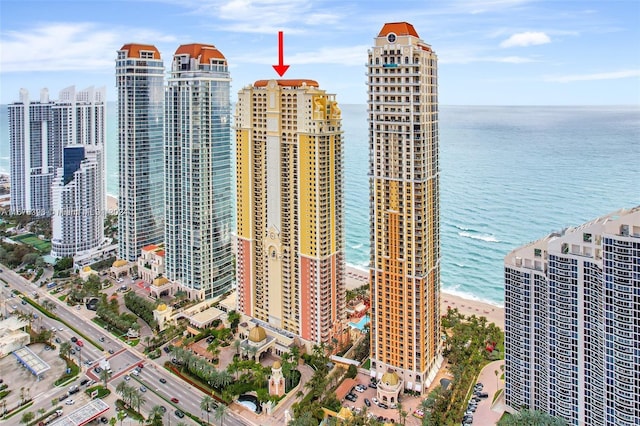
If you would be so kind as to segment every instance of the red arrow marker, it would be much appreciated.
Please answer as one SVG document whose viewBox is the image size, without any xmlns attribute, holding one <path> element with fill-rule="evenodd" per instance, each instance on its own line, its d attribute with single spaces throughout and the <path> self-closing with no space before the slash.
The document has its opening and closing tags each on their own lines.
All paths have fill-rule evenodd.
<svg viewBox="0 0 640 426">
<path fill-rule="evenodd" d="M 282 31 L 278 31 L 278 36 L 279 61 L 278 65 L 273 65 L 273 67 L 280 77 L 281 77 L 285 74 L 289 67 L 289 65 L 283 65 L 284 59 L 284 36 Z"/>
</svg>

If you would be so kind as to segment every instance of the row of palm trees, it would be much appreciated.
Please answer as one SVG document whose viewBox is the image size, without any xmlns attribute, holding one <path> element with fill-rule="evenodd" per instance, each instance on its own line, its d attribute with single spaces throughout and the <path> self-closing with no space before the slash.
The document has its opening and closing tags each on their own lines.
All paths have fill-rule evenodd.
<svg viewBox="0 0 640 426">
<path fill-rule="evenodd" d="M 125 404 L 131 407 L 137 407 L 137 411 L 140 412 L 140 406 L 146 403 L 146 399 L 139 390 L 132 386 L 128 385 L 126 381 L 121 381 L 116 387 L 116 393 L 120 394 Z"/>
</svg>

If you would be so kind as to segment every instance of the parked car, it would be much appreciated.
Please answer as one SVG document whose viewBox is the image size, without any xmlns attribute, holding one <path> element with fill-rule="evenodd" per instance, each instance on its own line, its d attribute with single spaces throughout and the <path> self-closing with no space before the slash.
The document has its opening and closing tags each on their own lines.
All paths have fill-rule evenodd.
<svg viewBox="0 0 640 426">
<path fill-rule="evenodd" d="M 365 397 L 364 402 L 367 407 L 371 407 L 371 401 L 370 403 L 369 399 L 366 398 Z"/>
<path fill-rule="evenodd" d="M 100 374 L 102 372 L 102 368 L 98 366 L 94 368 L 94 372 L 97 374 Z"/>
<path fill-rule="evenodd" d="M 68 405 L 72 405 L 76 402 L 72 399 L 67 399 L 69 400 L 66 400 L 65 404 Z"/>
<path fill-rule="evenodd" d="M 488 393 L 484 392 L 483 392 L 479 394 L 478 393 L 478 397 L 483 399 L 488 398 Z"/>
<path fill-rule="evenodd" d="M 99 339 L 100 342 L 104 342 L 105 341 L 105 337 L 103 336 L 102 335 Z"/>
<path fill-rule="evenodd" d="M 125 375 L 124 378 L 125 381 L 128 381 L 132 378 L 128 375 Z"/>
<path fill-rule="evenodd" d="M 373 403 L 377 405 L 379 404 L 379 402 L 377 398 L 375 397 L 373 397 L 372 400 Z"/>
<path fill-rule="evenodd" d="M 104 424 L 106 424 L 110 421 L 106 418 L 108 417 L 104 417 L 104 416 L 100 418 L 100 422 Z"/>
<path fill-rule="evenodd" d="M 370 382 L 368 385 L 368 387 L 376 389 L 374 388 L 377 388 L 377 384 L 374 382 Z"/>
<path fill-rule="evenodd" d="M 366 389 L 367 388 L 363 385 L 359 384 L 360 385 L 355 386 L 355 390 L 360 393 L 363 393 Z"/>
<path fill-rule="evenodd" d="M 114 354 L 114 350 L 113 349 L 109 349 L 108 352 L 109 354 L 113 355 Z"/>
<path fill-rule="evenodd" d="M 179 399 L 175 397 L 172 397 L 171 400 L 171 402 L 176 403 L 176 404 L 179 403 Z"/>
<path fill-rule="evenodd" d="M 144 386 L 140 386 L 140 388 L 139 388 L 141 392 L 146 392 L 147 390 L 147 388 L 143 385 Z"/>
<path fill-rule="evenodd" d="M 180 410 L 176 410 L 175 413 L 176 416 L 180 418 L 184 418 L 185 414 L 181 411 Z"/>
<path fill-rule="evenodd" d="M 381 402 L 377 405 L 381 408 L 386 409 L 390 408 L 387 406 L 388 405 L 382 402 Z"/>
<path fill-rule="evenodd" d="M 84 379 L 80 381 L 80 385 L 83 386 L 89 382 L 89 379 Z"/>
<path fill-rule="evenodd" d="M 76 342 L 77 346 L 82 347 L 84 346 L 84 344 L 81 340 L 77 340 Z"/>
<path fill-rule="evenodd" d="M 346 395 L 345 398 L 346 399 L 352 402 L 355 402 L 357 398 L 356 397 L 354 394 L 350 393 Z"/>
</svg>

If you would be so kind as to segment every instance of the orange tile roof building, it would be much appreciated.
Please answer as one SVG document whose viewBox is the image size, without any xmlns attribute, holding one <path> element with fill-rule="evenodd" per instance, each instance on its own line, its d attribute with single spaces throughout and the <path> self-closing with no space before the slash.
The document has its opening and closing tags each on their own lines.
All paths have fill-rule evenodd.
<svg viewBox="0 0 640 426">
<path fill-rule="evenodd" d="M 157 48 L 152 45 L 131 43 L 125 45 L 117 52 L 116 67 L 116 83 L 118 94 L 118 158 L 119 186 L 118 206 L 120 213 L 118 217 L 118 257 L 135 262 L 141 254 L 141 248 L 147 245 L 159 243 L 164 240 L 164 197 L 163 190 L 164 176 L 163 157 L 164 87 L 164 65 Z"/>
<path fill-rule="evenodd" d="M 234 279 L 233 254 L 231 244 L 231 234 L 233 227 L 233 194 L 231 184 L 231 145 L 230 76 L 227 62 L 223 55 L 215 46 L 207 44 L 188 44 L 179 46 L 173 57 L 171 74 L 165 92 L 165 136 L 164 155 L 165 177 L 165 265 L 167 278 L 175 282 L 193 299 L 201 300 L 216 297 L 231 289 Z"/>
<path fill-rule="evenodd" d="M 442 362 L 440 330 L 440 242 L 438 132 L 437 58 L 428 45 L 420 39 L 414 27 L 408 23 L 385 23 L 368 54 L 367 75 L 370 136 L 371 216 L 371 242 L 372 252 L 370 272 L 372 287 L 371 324 L 371 376 L 379 379 L 389 371 L 395 372 L 403 381 L 405 389 L 423 392 L 433 380 Z"/>
<path fill-rule="evenodd" d="M 343 200 L 343 147 L 340 110 L 334 96 L 318 88 L 318 83 L 311 80 L 262 80 L 241 90 L 236 108 L 237 256 L 238 309 L 245 314 L 297 335 L 308 341 L 331 343 L 340 331 L 345 308 L 345 270 Z"/>
</svg>

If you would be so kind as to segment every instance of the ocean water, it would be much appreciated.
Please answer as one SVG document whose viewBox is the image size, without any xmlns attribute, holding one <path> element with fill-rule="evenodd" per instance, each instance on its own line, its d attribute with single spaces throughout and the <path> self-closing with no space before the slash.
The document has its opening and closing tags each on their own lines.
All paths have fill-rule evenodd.
<svg viewBox="0 0 640 426">
<path fill-rule="evenodd" d="M 503 260 L 508 251 L 568 226 L 578 225 L 620 208 L 640 205 L 640 106 L 603 107 L 515 106 L 440 106 L 440 129 L 442 285 L 446 291 L 499 305 L 503 305 Z M 349 264 L 366 270 L 369 262 L 369 205 L 367 113 L 365 105 L 341 105 L 345 144 L 345 181 L 346 255 Z M 109 194 L 117 195 L 117 126 L 114 102 L 108 107 L 107 188 Z M 7 106 L 0 106 L 0 171 L 9 172 Z"/>
</svg>

